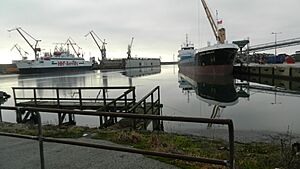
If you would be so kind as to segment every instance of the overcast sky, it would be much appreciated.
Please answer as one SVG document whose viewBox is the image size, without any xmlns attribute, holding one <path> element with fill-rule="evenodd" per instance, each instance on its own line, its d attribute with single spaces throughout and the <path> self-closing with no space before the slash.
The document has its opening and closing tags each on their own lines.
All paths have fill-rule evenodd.
<svg viewBox="0 0 300 169">
<path fill-rule="evenodd" d="M 6 30 L 17 27 L 21 27 L 37 39 L 41 39 L 40 47 L 46 51 L 54 50 L 54 42 L 64 42 L 71 36 L 82 49 L 86 59 L 92 56 L 100 57 L 100 52 L 90 37 L 84 37 L 90 30 L 94 30 L 99 36 L 107 41 L 107 58 L 122 58 L 126 57 L 127 47 L 132 37 L 135 37 L 132 50 L 132 56 L 143 57 L 152 57 L 156 58 L 161 57 L 163 61 L 172 61 L 174 57 L 177 60 L 177 52 L 181 45 L 185 40 L 185 33 L 189 34 L 189 39 L 194 43 L 196 47 L 202 47 L 206 46 L 208 41 L 215 43 L 213 34 L 202 6 L 199 0 L 95 0 L 61 0 L 57 1 L 51 0 L 0 0 L 0 55 L 1 59 L 0 63 L 11 63 L 11 59 L 21 59 L 16 50 L 10 51 L 13 45 L 17 43 L 26 51 L 30 53 L 29 58 L 33 59 L 33 52 L 17 32 L 10 33 Z M 210 9 L 214 14 L 217 9 L 227 33 L 227 40 L 230 42 L 234 40 L 241 40 L 249 37 L 252 45 L 257 44 L 270 42 L 274 42 L 274 36 L 270 32 L 283 32 L 278 35 L 278 40 L 300 37 L 300 29 L 299 14 L 300 0 L 206 0 Z M 280 52 L 286 52 L 291 54 L 300 49 L 300 46 L 277 50 Z"/>
</svg>

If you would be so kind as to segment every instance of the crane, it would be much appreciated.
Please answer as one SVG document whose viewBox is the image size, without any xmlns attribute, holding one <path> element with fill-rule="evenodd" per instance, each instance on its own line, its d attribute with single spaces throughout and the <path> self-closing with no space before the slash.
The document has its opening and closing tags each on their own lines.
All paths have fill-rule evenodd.
<svg viewBox="0 0 300 169">
<path fill-rule="evenodd" d="M 40 50 L 42 49 L 37 47 L 39 42 L 42 40 L 38 40 L 33 37 L 28 33 L 20 27 L 18 27 L 13 29 L 8 30 L 8 32 L 17 31 L 18 31 L 18 32 L 23 38 L 31 48 L 34 52 L 35 56 L 35 59 L 37 59 L 39 55 L 38 52 L 42 51 Z M 36 42 L 35 43 L 33 46 L 23 34 L 24 33 Z"/>
<path fill-rule="evenodd" d="M 107 43 L 106 44 L 105 39 L 103 40 L 101 40 L 97 34 L 92 30 L 93 31 L 91 31 L 87 34 L 84 36 L 86 37 L 90 34 L 94 41 L 98 47 L 101 53 L 102 60 L 106 60 L 107 59 L 106 56 L 106 50 L 105 46 Z M 96 38 L 102 43 L 102 44 L 101 48 L 97 41 Z"/>
<path fill-rule="evenodd" d="M 13 49 L 17 49 L 20 55 L 22 56 L 22 60 L 26 60 L 27 58 L 26 54 L 27 56 L 28 54 L 28 52 L 27 52 L 21 48 L 18 44 L 16 44 L 11 48 L 11 52 Z M 23 51 L 24 53 L 25 54 L 22 53 Z"/>
<path fill-rule="evenodd" d="M 222 28 L 218 29 L 218 27 L 214 20 L 208 7 L 205 1 L 206 0 L 201 0 L 203 6 L 205 11 L 210 24 L 212 28 L 214 34 L 217 41 L 218 42 L 222 44 L 224 44 L 226 39 L 225 30 L 225 28 Z"/>
<path fill-rule="evenodd" d="M 80 48 L 74 41 L 70 36 L 67 40 L 68 41 L 64 44 L 68 46 L 67 51 L 68 49 L 68 54 L 69 52 L 69 45 L 71 45 L 71 47 L 72 47 L 74 51 L 78 58 L 80 55 L 79 50 Z M 78 50 L 77 52 L 75 48 L 74 45 L 78 46 Z"/>
<path fill-rule="evenodd" d="M 134 37 L 132 37 L 131 42 L 128 46 L 128 50 L 127 53 L 128 57 L 126 58 L 130 59 L 131 57 L 131 51 L 133 43 Z"/>
</svg>

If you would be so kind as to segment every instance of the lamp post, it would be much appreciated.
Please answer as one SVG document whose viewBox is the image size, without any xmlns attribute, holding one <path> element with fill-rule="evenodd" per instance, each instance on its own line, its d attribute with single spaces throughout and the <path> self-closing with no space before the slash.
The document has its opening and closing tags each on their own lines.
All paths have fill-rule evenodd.
<svg viewBox="0 0 300 169">
<path fill-rule="evenodd" d="M 275 37 L 275 57 L 277 54 L 277 45 L 276 47 L 277 43 L 277 35 L 283 33 L 281 32 L 272 32 L 271 35 L 272 33 Z"/>
</svg>

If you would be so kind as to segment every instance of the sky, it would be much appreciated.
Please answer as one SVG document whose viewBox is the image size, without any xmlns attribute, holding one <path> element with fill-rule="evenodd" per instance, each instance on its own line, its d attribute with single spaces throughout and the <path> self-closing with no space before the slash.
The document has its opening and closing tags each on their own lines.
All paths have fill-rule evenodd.
<svg viewBox="0 0 300 169">
<path fill-rule="evenodd" d="M 28 58 L 33 60 L 34 56 L 30 47 L 20 35 L 16 31 L 10 32 L 6 30 L 20 27 L 35 38 L 42 40 L 39 45 L 44 52 L 54 51 L 55 43 L 64 43 L 70 36 L 82 49 L 85 59 L 93 56 L 97 58 L 101 56 L 100 52 L 90 36 L 84 37 L 91 29 L 101 38 L 106 40 L 107 44 L 107 58 L 126 58 L 127 47 L 130 42 L 132 37 L 134 37 L 132 52 L 132 57 L 160 58 L 164 61 L 172 61 L 177 60 L 178 51 L 185 40 L 186 33 L 190 40 L 197 48 L 204 47 L 209 43 L 215 43 L 215 39 L 204 10 L 199 0 L 94 0 L 61 0 L 57 1 L 49 0 L 0 0 L 0 63 L 11 63 L 11 61 L 21 59 L 17 50 L 10 50 L 16 43 L 29 53 Z M 241 40 L 249 38 L 251 45 L 273 42 L 275 38 L 272 32 L 280 32 L 277 36 L 277 40 L 281 40 L 300 37 L 300 26 L 298 10 L 300 5 L 300 0 L 205 0 L 214 16 L 218 9 L 218 17 L 223 20 L 223 25 L 226 29 L 227 41 Z M 277 53 L 285 53 L 292 54 L 296 51 L 300 50 L 300 46 L 296 46 L 282 49 L 278 49 Z M 267 52 L 274 53 L 273 50 Z"/>
</svg>

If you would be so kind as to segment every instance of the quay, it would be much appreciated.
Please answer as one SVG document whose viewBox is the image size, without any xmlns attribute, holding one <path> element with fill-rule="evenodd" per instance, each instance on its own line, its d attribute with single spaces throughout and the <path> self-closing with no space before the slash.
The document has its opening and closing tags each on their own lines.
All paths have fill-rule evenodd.
<svg viewBox="0 0 300 169">
<path fill-rule="evenodd" d="M 0 74 L 11 74 L 19 72 L 18 71 L 18 70 L 15 64 L 0 64 Z"/>
<path fill-rule="evenodd" d="M 234 68 L 233 73 L 234 71 L 234 75 L 252 75 L 265 77 L 274 78 L 278 78 L 294 80 L 300 81 L 300 64 L 250 64 L 248 65 L 235 65 Z"/>
<path fill-rule="evenodd" d="M 160 91 L 159 86 L 156 87 L 145 96 L 138 101 L 136 99 L 135 87 L 127 86 L 121 86 L 119 87 L 13 87 L 13 93 L 15 106 L 25 107 L 52 108 L 72 110 L 95 110 L 100 113 L 106 112 L 125 113 L 144 114 L 161 115 Z M 146 128 L 150 121 L 148 120 L 136 120 L 124 118 L 120 119 L 108 116 L 99 116 L 100 128 L 105 127 L 113 127 L 114 125 L 124 128 Z M 31 122 L 36 123 L 35 111 L 21 110 L 16 110 L 16 121 L 19 123 Z M 68 113 L 58 113 L 58 125 L 75 125 L 76 123 L 74 114 Z M 153 121 L 153 129 L 159 130 L 161 126 L 160 121 Z"/>
</svg>

